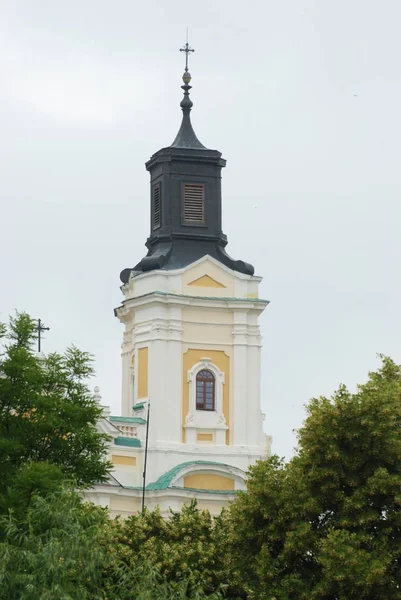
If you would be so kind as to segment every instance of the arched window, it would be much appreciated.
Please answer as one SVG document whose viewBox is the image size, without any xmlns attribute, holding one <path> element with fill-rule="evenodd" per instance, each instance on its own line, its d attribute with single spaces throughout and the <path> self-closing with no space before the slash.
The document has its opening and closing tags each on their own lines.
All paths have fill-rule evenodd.
<svg viewBox="0 0 401 600">
<path fill-rule="evenodd" d="M 215 411 L 215 378 L 212 372 L 206 369 L 203 369 L 196 374 L 196 409 L 200 410 Z"/>
</svg>

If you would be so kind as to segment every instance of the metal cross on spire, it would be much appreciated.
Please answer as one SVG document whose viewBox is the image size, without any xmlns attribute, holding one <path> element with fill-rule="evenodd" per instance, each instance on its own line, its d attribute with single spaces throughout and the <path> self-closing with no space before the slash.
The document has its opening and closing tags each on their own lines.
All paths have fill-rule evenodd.
<svg viewBox="0 0 401 600">
<path fill-rule="evenodd" d="M 185 71 L 188 72 L 188 58 L 189 54 L 194 52 L 195 50 L 192 48 L 190 46 L 188 42 L 188 28 L 187 31 L 187 40 L 185 45 L 181 48 L 180 47 L 180 52 L 185 52 L 186 56 L 186 58 Z"/>
<path fill-rule="evenodd" d="M 49 331 L 50 329 L 49 327 L 45 327 L 42 322 L 41 319 L 38 319 L 37 329 L 38 337 L 38 353 L 42 352 L 41 351 L 41 333 L 44 331 Z"/>
</svg>

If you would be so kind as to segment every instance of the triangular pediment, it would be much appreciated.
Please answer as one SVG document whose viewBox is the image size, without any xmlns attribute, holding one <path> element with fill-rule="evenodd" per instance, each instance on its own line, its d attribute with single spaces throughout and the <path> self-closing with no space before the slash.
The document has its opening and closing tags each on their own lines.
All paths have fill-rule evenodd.
<svg viewBox="0 0 401 600">
<path fill-rule="evenodd" d="M 219 282 L 215 279 L 206 274 L 188 283 L 189 286 L 203 287 L 220 288 L 225 288 L 226 286 Z"/>
</svg>

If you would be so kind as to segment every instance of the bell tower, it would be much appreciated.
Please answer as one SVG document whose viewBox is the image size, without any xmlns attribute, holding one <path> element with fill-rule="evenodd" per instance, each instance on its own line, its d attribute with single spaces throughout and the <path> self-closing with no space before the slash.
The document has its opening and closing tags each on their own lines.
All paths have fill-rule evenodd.
<svg viewBox="0 0 401 600">
<path fill-rule="evenodd" d="M 245 473 L 249 465 L 270 452 L 262 426 L 263 416 L 260 409 L 260 367 L 261 341 L 258 318 L 269 302 L 259 298 L 258 289 L 261 278 L 255 275 L 252 264 L 231 258 L 226 252 L 227 238 L 222 230 L 221 172 L 226 163 L 219 151 L 205 147 L 196 136 L 191 121 L 191 76 L 188 69 L 188 55 L 193 51 L 187 43 L 181 50 L 185 52 L 186 62 L 183 78 L 182 123 L 172 144 L 157 151 L 146 164 L 150 177 L 150 233 L 146 243 L 147 253 L 136 265 L 121 272 L 123 303 L 114 312 L 125 327 L 122 349 L 122 419 L 138 424 L 137 471 L 141 472 L 146 421 L 150 402 L 147 492 L 156 494 L 160 505 L 163 489 L 173 505 L 172 494 L 184 499 L 195 495 L 201 504 L 211 495 L 223 502 L 244 486 Z M 130 485 L 138 485 L 138 474 L 134 475 Z"/>
</svg>

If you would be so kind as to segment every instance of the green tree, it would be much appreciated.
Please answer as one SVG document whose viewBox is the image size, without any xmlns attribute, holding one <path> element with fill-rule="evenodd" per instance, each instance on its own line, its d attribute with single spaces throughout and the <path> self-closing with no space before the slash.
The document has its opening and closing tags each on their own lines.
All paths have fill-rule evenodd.
<svg viewBox="0 0 401 600">
<path fill-rule="evenodd" d="M 37 495 L 33 497 L 24 515 L 16 519 L 11 510 L 9 515 L 0 517 L 0 526 L 4 533 L 0 546 L 0 600 L 182 600 L 186 599 L 203 600 L 206 596 L 200 584 L 193 583 L 188 573 L 169 582 L 148 558 L 147 554 L 138 554 L 136 560 L 128 561 L 121 552 L 120 532 L 116 522 L 110 520 L 107 511 L 90 503 L 83 503 L 81 496 L 67 486 L 44 497 Z M 221 600 L 220 594 L 214 593 L 207 596 L 209 600 Z"/>
<path fill-rule="evenodd" d="M 119 541 L 116 551 L 119 560 L 125 564 L 128 570 L 137 569 L 140 564 L 147 565 L 151 564 L 157 574 L 156 578 L 159 585 L 166 585 L 172 589 L 180 589 L 185 585 L 187 597 L 196 597 L 200 594 L 210 596 L 223 591 L 226 598 L 236 598 L 243 597 L 243 591 L 234 571 L 229 570 L 225 557 L 227 542 L 225 537 L 227 513 L 223 512 L 220 516 L 213 518 L 207 510 L 199 510 L 194 500 L 190 505 L 184 506 L 180 512 L 171 511 L 170 516 L 166 519 L 162 517 L 159 510 L 134 515 L 121 522 L 117 520 L 114 525 Z"/>
<path fill-rule="evenodd" d="M 293 460 L 287 463 L 274 456 L 268 460 L 260 461 L 249 469 L 246 493 L 241 491 L 230 509 L 229 529 L 227 555 L 239 571 L 245 588 L 248 592 L 250 598 L 277 599 L 300 599 L 307 598 L 316 567 L 312 552 L 314 540 L 314 533 L 311 526 L 309 511 L 309 498 L 304 484 L 303 473 L 299 471 Z"/>
<path fill-rule="evenodd" d="M 252 597 L 271 599 L 346 600 L 397 600 L 401 597 L 401 369 L 391 359 L 382 357 L 382 365 L 353 395 L 342 385 L 331 399 L 323 397 L 312 400 L 307 408 L 307 418 L 298 435 L 299 447 L 297 455 L 287 464 L 274 457 L 268 461 L 261 461 L 250 470 L 247 492 L 239 495 L 231 510 L 231 554 L 239 569 Z"/>
<path fill-rule="evenodd" d="M 109 559 L 105 550 L 106 546 L 105 540 L 111 540 L 111 529 L 107 511 L 89 504 L 84 504 L 78 494 L 67 487 L 44 497 L 38 495 L 34 496 L 24 516 L 17 519 L 10 510 L 10 515 L 1 517 L 1 527 L 4 533 L 3 540 L 0 544 L 0 600 L 87 600 L 104 598 L 103 589 L 102 570 Z"/>
<path fill-rule="evenodd" d="M 64 355 L 52 354 L 46 358 L 37 356 L 33 349 L 36 325 L 26 314 L 17 314 L 7 327 L 0 324 L 0 336 L 3 341 L 3 352 L 0 357 L 0 600 L 160 600 L 203 599 L 205 595 L 201 584 L 191 578 L 189 571 L 177 572 L 175 579 L 170 581 L 159 569 L 162 564 L 151 563 L 152 552 L 127 558 L 124 549 L 130 552 L 129 546 L 122 543 L 121 536 L 126 526 L 110 520 L 107 512 L 84 501 L 74 489 L 83 488 L 107 478 L 110 466 L 104 459 L 108 438 L 98 433 L 96 426 L 101 411 L 94 401 L 85 382 L 92 373 L 91 356 L 72 347 Z M 137 540 L 144 538 L 139 527 L 131 532 Z M 211 593 L 208 598 L 220 598 L 218 593 Z"/>
<path fill-rule="evenodd" d="M 79 488 L 107 479 L 109 465 L 104 459 L 108 438 L 97 431 L 96 424 L 101 412 L 89 391 L 86 381 L 93 371 L 91 357 L 72 346 L 62 355 L 54 353 L 45 358 L 37 356 L 33 348 L 36 337 L 36 323 L 27 315 L 23 313 L 11 318 L 8 328 L 3 325 L 0 330 L 4 350 L 0 357 L 0 514 L 9 508 L 25 510 L 34 494 L 48 494 L 67 480 L 72 480 Z"/>
</svg>

